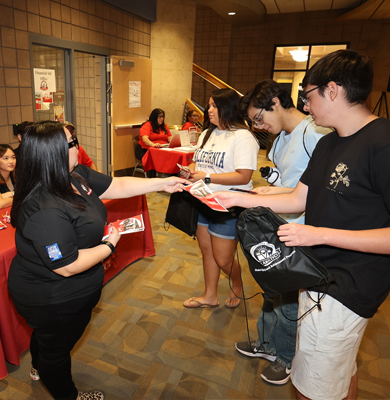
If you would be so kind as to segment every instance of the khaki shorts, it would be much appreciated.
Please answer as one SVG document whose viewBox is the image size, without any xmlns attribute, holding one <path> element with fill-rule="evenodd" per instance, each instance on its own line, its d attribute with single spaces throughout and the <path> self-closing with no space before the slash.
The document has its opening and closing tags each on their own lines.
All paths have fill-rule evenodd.
<svg viewBox="0 0 390 400">
<path fill-rule="evenodd" d="M 342 399 L 347 396 L 351 379 L 357 370 L 356 357 L 368 320 L 359 316 L 331 297 L 327 295 L 321 300 L 322 312 L 316 308 L 301 320 L 298 323 L 297 347 L 295 356 L 293 360 L 291 378 L 293 384 L 299 392 L 310 399 L 323 400 L 333 400 Z M 299 315 L 310 309 L 314 304 L 308 295 L 306 291 L 301 291 L 299 301 Z M 313 299 L 317 299 L 318 293 L 310 292 Z"/>
</svg>

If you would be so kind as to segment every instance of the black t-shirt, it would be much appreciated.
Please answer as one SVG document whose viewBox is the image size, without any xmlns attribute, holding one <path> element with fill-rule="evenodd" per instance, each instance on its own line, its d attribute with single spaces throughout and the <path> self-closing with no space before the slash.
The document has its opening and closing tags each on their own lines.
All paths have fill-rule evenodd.
<svg viewBox="0 0 390 400">
<path fill-rule="evenodd" d="M 0 192 L 1 194 L 5 193 L 10 192 L 10 190 L 6 184 L 4 183 L 0 183 Z M 15 182 L 13 178 L 13 174 L 10 175 L 12 184 L 15 186 Z"/>
<path fill-rule="evenodd" d="M 335 132 L 329 134 L 319 141 L 307 168 L 301 178 L 302 183 L 308 186 L 308 193 L 306 207 L 306 225 L 349 230 L 366 230 L 390 227 L 390 122 L 386 119 L 380 118 L 371 122 L 350 137 L 341 137 Z M 323 245 L 314 247 L 316 254 L 333 275 L 336 282 L 329 287 L 327 293 L 359 315 L 366 318 L 372 317 L 389 293 L 390 283 L 390 256 L 347 250 Z"/>
<path fill-rule="evenodd" d="M 74 208 L 50 194 L 46 188 L 41 187 L 23 207 L 18 217 L 17 228 L 15 237 L 17 252 L 10 269 L 8 285 L 11 295 L 21 301 L 37 304 L 59 303 L 85 296 L 101 287 L 104 276 L 103 265 L 99 263 L 93 267 L 79 274 L 67 277 L 56 274 L 53 270 L 63 267 L 75 261 L 78 257 L 78 250 L 97 246 L 101 241 L 107 216 L 106 208 L 98 197 L 105 192 L 112 182 L 112 178 L 92 170 L 84 166 L 80 165 L 73 170 L 89 182 L 90 187 L 87 187 L 71 176 L 71 181 L 81 194 L 86 207 L 83 211 Z"/>
</svg>

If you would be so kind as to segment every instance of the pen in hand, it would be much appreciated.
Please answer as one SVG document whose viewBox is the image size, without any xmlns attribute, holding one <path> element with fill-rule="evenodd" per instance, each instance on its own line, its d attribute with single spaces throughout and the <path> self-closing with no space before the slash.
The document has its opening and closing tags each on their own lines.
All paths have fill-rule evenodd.
<svg viewBox="0 0 390 400">
<path fill-rule="evenodd" d="M 247 190 L 236 188 L 231 188 L 228 190 L 234 191 L 246 193 L 257 195 L 258 193 L 253 191 Z"/>
</svg>

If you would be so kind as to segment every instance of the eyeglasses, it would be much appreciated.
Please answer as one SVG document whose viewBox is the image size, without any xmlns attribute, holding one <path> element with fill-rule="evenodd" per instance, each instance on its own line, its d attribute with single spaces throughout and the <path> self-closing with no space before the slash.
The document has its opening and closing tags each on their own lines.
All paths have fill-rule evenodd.
<svg viewBox="0 0 390 400">
<path fill-rule="evenodd" d="M 303 93 L 303 96 L 299 96 L 301 100 L 304 104 L 306 106 L 308 106 L 310 102 L 310 99 L 307 99 L 307 94 L 315 90 L 320 88 L 322 86 L 318 86 L 308 91 Z"/>
<path fill-rule="evenodd" d="M 258 127 L 264 124 L 263 117 L 262 119 L 261 115 L 264 109 L 261 109 L 257 115 L 256 114 L 252 120 L 252 121 L 255 127 Z"/>
<path fill-rule="evenodd" d="M 76 147 L 78 150 L 79 146 L 79 143 L 77 138 L 75 136 L 72 141 L 68 142 L 69 149 L 73 148 L 71 147 Z"/>
</svg>

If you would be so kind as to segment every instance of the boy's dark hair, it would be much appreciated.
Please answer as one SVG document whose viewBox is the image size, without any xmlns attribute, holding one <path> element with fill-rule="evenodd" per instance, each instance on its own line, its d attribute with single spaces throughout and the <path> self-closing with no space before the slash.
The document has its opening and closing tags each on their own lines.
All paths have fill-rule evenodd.
<svg viewBox="0 0 390 400">
<path fill-rule="evenodd" d="M 289 93 L 279 84 L 272 79 L 268 79 L 260 82 L 256 85 L 254 89 L 243 96 L 240 102 L 239 109 L 240 115 L 247 119 L 247 112 L 248 108 L 253 107 L 259 109 L 264 109 L 267 111 L 272 111 L 272 107 L 275 103 L 272 99 L 276 97 L 279 99 L 281 106 L 285 109 L 293 108 L 294 106 L 293 102 Z"/>
<path fill-rule="evenodd" d="M 33 122 L 29 121 L 24 121 L 19 124 L 16 124 L 17 126 L 15 135 L 19 135 L 20 134 L 23 138 L 23 136 L 27 129 L 29 125 L 33 124 Z"/>
<path fill-rule="evenodd" d="M 309 85 L 319 86 L 318 90 L 321 96 L 324 96 L 324 92 L 327 84 L 332 81 L 343 87 L 346 93 L 346 99 L 349 103 L 354 104 L 364 103 L 371 92 L 373 84 L 373 69 L 371 60 L 366 55 L 360 55 L 357 51 L 348 49 L 346 50 L 339 50 L 331 53 L 323 57 L 312 66 L 306 74 L 303 81 L 303 87 L 305 88 Z"/>
</svg>

